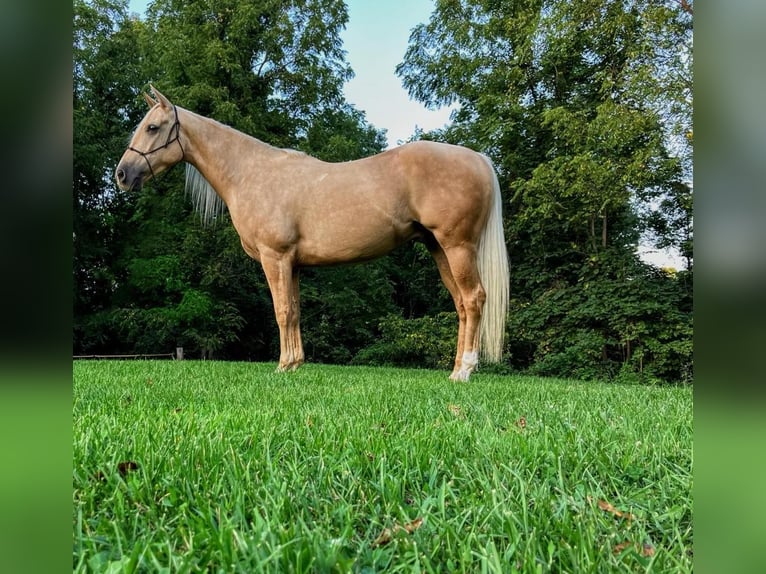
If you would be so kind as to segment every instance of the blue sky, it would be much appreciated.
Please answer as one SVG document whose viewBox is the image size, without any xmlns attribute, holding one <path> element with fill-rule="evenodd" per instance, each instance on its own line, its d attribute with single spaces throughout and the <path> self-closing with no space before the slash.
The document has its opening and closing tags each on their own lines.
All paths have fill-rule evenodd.
<svg viewBox="0 0 766 574">
<path fill-rule="evenodd" d="M 403 59 L 411 29 L 421 22 L 427 21 L 433 7 L 433 0 L 346 0 L 349 13 L 349 22 L 342 36 L 348 61 L 356 75 L 344 88 L 348 102 L 367 114 L 367 120 L 379 129 L 386 129 L 389 147 L 397 146 L 397 142 L 405 140 L 414 133 L 416 126 L 428 130 L 442 127 L 449 119 L 450 110 L 445 108 L 437 111 L 428 110 L 419 103 L 411 100 L 395 73 L 395 68 Z M 148 0 L 129 0 L 130 11 L 143 14 Z"/>
</svg>

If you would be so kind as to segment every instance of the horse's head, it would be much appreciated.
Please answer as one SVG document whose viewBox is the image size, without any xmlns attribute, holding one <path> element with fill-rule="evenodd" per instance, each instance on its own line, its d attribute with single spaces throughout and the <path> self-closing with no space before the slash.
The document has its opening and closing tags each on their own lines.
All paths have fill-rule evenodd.
<svg viewBox="0 0 766 574">
<path fill-rule="evenodd" d="M 177 108 L 152 86 L 151 90 L 156 100 L 145 93 L 144 97 L 151 109 L 139 124 L 135 131 L 127 148 L 119 162 L 115 172 L 117 184 L 123 190 L 140 189 L 145 181 L 184 159 L 184 151 L 180 139 L 180 127 Z"/>
</svg>

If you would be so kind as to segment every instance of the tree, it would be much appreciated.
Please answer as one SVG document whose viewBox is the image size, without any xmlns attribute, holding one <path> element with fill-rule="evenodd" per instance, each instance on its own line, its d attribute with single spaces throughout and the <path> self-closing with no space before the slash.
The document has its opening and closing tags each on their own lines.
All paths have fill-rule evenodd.
<svg viewBox="0 0 766 574">
<path fill-rule="evenodd" d="M 177 103 L 280 147 L 295 147 L 320 111 L 342 107 L 342 85 L 352 74 L 341 46 L 340 31 L 349 18 L 343 0 L 269 0 L 258 2 L 239 0 L 155 0 L 147 11 L 147 33 L 143 42 L 147 66 L 145 70 Z"/>
<path fill-rule="evenodd" d="M 135 198 L 115 191 L 114 186 L 108 183 L 125 142 L 125 135 L 140 116 L 136 107 L 124 104 L 135 91 L 130 81 L 138 74 L 136 44 L 139 23 L 128 19 L 126 1 L 97 0 L 90 2 L 76 0 L 74 4 L 73 67 L 73 265 L 74 349 L 79 352 L 86 348 L 96 351 L 105 350 L 111 342 L 102 312 L 109 309 L 114 288 L 123 280 L 122 271 L 114 266 L 115 258 L 125 243 L 128 230 L 126 224 Z"/>
<path fill-rule="evenodd" d="M 311 122 L 299 147 L 301 151 L 328 162 L 348 161 L 370 156 L 381 152 L 387 145 L 384 131 L 378 130 L 373 126 L 367 123 L 365 113 L 346 105 L 323 109 L 312 118 Z"/>
<path fill-rule="evenodd" d="M 145 78 L 154 80 L 181 105 L 215 118 L 273 144 L 296 147 L 331 161 L 351 160 L 383 150 L 384 134 L 367 123 L 363 114 L 342 101 L 341 84 L 351 75 L 340 46 L 339 32 L 347 19 L 345 3 L 335 0 L 283 0 L 257 3 L 157 0 L 150 7 L 146 21 L 128 19 L 125 4 L 97 1 L 75 3 L 75 73 L 80 79 L 75 88 L 76 128 L 76 153 L 82 156 L 83 173 L 90 173 L 87 191 L 104 204 L 98 210 L 76 191 L 80 224 L 75 241 L 79 248 L 75 260 L 75 351 L 80 352 L 155 352 L 185 345 L 188 355 L 254 359 L 272 358 L 277 337 L 268 289 L 259 266 L 243 253 L 237 236 L 224 214 L 213 228 L 203 228 L 184 195 L 181 169 L 170 170 L 134 195 L 117 193 L 110 174 L 125 146 L 125 137 L 146 109 L 139 95 Z M 382 270 L 373 272 L 330 270 L 311 272 L 305 278 L 305 316 L 321 318 L 307 330 L 315 338 L 314 359 L 343 360 L 372 339 L 377 326 L 370 316 L 392 312 L 390 285 Z M 111 124 L 108 137 L 96 129 L 87 129 L 87 122 Z M 338 328 L 326 333 L 327 320 L 330 316 Z M 379 275 L 377 284 L 367 281 Z"/>
<path fill-rule="evenodd" d="M 572 3 L 561 0 L 439 0 L 429 22 L 414 28 L 404 60 L 396 69 L 412 96 L 431 106 L 458 104 L 451 127 L 430 136 L 489 152 L 499 170 L 504 191 L 507 234 L 513 263 L 512 284 L 514 316 L 509 349 L 511 362 L 520 368 L 544 367 L 549 374 L 573 374 L 578 366 L 587 365 L 588 376 L 610 376 L 625 365 L 640 373 L 646 372 L 646 364 L 634 365 L 630 360 L 648 347 L 605 317 L 593 320 L 594 299 L 583 296 L 585 285 L 602 295 L 601 309 L 617 308 L 637 321 L 648 321 L 656 302 L 669 312 L 686 298 L 663 299 L 662 281 L 688 289 L 690 283 L 678 281 L 681 274 L 652 279 L 656 272 L 637 260 L 636 245 L 649 228 L 659 235 L 658 244 L 685 248 L 691 262 L 691 226 L 687 160 L 675 137 L 687 120 L 691 95 L 685 82 L 691 61 L 691 16 L 677 3 L 592 0 Z M 690 329 L 673 329 L 674 325 L 691 323 L 687 308 L 663 314 L 666 329 L 689 341 Z M 675 368 L 663 371 L 664 378 L 683 378 L 690 370 L 691 353 L 689 347 Z M 647 305 L 627 305 L 627 291 L 636 280 L 652 288 L 640 290 Z M 677 80 L 672 90 L 665 90 L 654 79 L 659 70 L 663 77 Z M 578 317 L 578 323 L 556 319 Z M 533 309 L 547 309 L 550 313 L 536 314 Z"/>
<path fill-rule="evenodd" d="M 429 22 L 415 28 L 399 73 L 413 96 L 430 105 L 458 104 L 449 128 L 415 137 L 445 140 L 488 152 L 497 166 L 503 191 L 506 233 L 513 263 L 512 307 L 507 350 L 510 366 L 538 373 L 587 377 L 635 376 L 680 381 L 691 377 L 692 188 L 691 183 L 691 3 L 605 0 L 438 0 Z M 146 110 L 139 93 L 152 81 L 180 105 L 216 119 L 279 147 L 293 147 L 330 161 L 344 161 L 376 153 L 384 146 L 383 134 L 343 100 L 341 88 L 352 72 L 345 61 L 339 34 L 348 17 L 342 0 L 222 0 L 154 0 L 145 20 L 130 18 L 123 0 L 78 0 L 74 6 L 74 315 L 76 352 L 157 351 L 184 344 L 190 356 L 259 360 L 274 358 L 278 339 L 270 298 L 260 267 L 245 255 L 225 213 L 212 228 L 204 228 L 184 195 L 181 169 L 170 170 L 135 194 L 117 193 L 111 176 L 128 134 Z M 423 356 L 435 366 L 443 361 L 452 304 L 427 251 L 413 243 L 376 262 L 362 266 L 307 270 L 302 273 L 304 331 L 309 358 L 320 361 L 410 364 Z M 670 274 L 641 263 L 634 252 L 638 242 L 649 235 L 657 244 L 680 248 L 690 263 L 688 270 Z"/>
</svg>

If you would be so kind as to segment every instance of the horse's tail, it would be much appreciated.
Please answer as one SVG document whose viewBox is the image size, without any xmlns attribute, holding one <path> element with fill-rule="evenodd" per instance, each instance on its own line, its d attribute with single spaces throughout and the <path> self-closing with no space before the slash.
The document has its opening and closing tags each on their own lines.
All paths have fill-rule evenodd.
<svg viewBox="0 0 766 574">
<path fill-rule="evenodd" d="M 486 299 L 483 311 L 480 330 L 480 345 L 482 356 L 492 362 L 501 362 L 504 346 L 505 330 L 510 292 L 510 267 L 503 227 L 501 194 L 497 175 L 490 159 L 482 154 L 489 167 L 493 178 L 493 203 L 478 246 L 478 268 L 481 280 L 486 293 Z"/>
</svg>

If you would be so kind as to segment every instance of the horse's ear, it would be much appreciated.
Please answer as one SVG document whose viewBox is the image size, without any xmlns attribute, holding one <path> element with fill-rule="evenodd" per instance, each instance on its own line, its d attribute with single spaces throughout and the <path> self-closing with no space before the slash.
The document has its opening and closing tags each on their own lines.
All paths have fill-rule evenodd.
<svg viewBox="0 0 766 574">
<path fill-rule="evenodd" d="M 159 104 L 165 109 L 169 109 L 173 107 L 173 104 L 162 94 L 155 88 L 150 83 L 150 87 L 153 94 L 157 99 Z"/>
<path fill-rule="evenodd" d="M 143 96 L 146 102 L 150 108 L 153 108 L 157 103 L 150 95 L 145 92 L 144 91 Z"/>
</svg>

